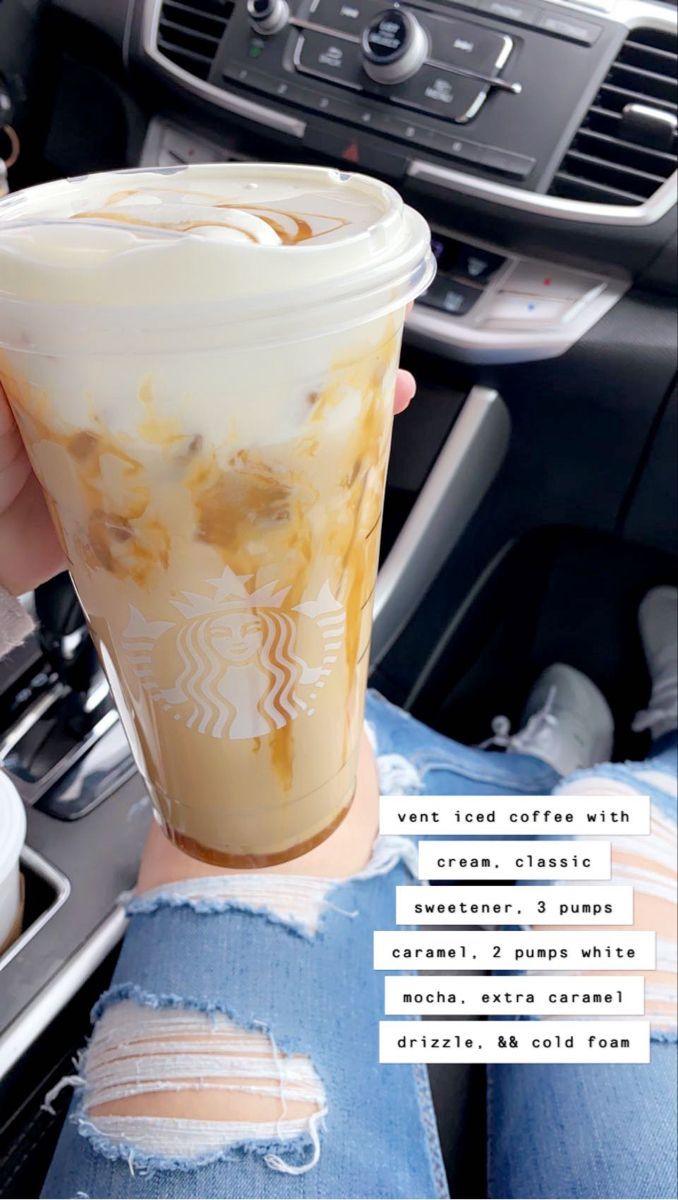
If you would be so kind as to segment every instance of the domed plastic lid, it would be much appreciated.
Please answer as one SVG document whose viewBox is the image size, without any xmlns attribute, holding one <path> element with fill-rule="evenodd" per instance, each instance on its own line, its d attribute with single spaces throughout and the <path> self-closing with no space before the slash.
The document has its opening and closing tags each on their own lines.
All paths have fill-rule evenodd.
<svg viewBox="0 0 678 1200">
<path fill-rule="evenodd" d="M 41 185 L 0 200 L 0 347 L 53 354 L 173 351 L 223 345 L 280 343 L 352 326 L 404 306 L 429 285 L 434 271 L 428 224 L 392 188 L 375 178 L 328 168 L 273 164 L 214 164 L 109 173 Z"/>
</svg>

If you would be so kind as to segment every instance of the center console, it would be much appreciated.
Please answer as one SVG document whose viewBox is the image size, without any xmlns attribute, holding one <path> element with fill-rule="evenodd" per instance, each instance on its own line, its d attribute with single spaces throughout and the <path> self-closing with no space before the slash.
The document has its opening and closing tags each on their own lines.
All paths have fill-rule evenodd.
<svg viewBox="0 0 678 1200">
<path fill-rule="evenodd" d="M 432 219 L 439 265 L 438 279 L 417 305 L 408 327 L 415 340 L 470 362 L 512 362 L 561 355 L 603 316 L 629 288 L 638 265 L 656 254 L 668 237 L 676 196 L 676 12 L 666 5 L 644 0 L 592 0 L 588 3 L 553 3 L 549 0 L 421 0 L 385 7 L 382 0 L 214 0 L 200 5 L 173 0 L 146 0 L 129 26 L 129 53 L 175 88 L 198 99 L 213 116 L 226 110 L 276 144 L 278 156 L 332 162 L 378 174 L 392 182 Z M 196 158 L 249 157 L 253 139 L 229 139 L 230 149 L 208 133 L 202 143 L 163 116 L 151 127 L 142 162 L 173 165 Z"/>
<path fill-rule="evenodd" d="M 591 78 L 603 72 L 624 38 L 622 27 L 599 19 L 582 20 L 499 0 L 489 0 L 473 9 L 433 5 L 384 8 L 380 0 L 301 0 L 290 8 L 285 0 L 251 0 L 250 4 L 236 6 L 209 78 L 244 85 L 254 94 L 281 97 L 296 109 L 340 120 L 338 158 L 370 166 L 371 143 L 358 131 L 369 131 L 378 136 L 386 172 L 397 176 L 412 172 L 412 148 L 424 157 L 533 190 L 551 176 L 553 152 Z M 258 9 L 281 13 L 268 34 L 256 16 Z M 312 143 L 324 135 L 312 118 L 304 118 L 304 137 Z M 543 90 L 544 80 L 556 75 L 559 86 Z"/>
</svg>

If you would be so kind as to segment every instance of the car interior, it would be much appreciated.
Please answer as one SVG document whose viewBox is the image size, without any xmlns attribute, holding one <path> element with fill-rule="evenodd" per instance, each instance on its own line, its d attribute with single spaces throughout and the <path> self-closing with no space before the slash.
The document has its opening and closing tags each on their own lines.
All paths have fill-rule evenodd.
<svg viewBox="0 0 678 1200">
<path fill-rule="evenodd" d="M 676 244 L 677 14 L 675 0 L 412 0 L 389 7 L 381 0 L 0 0 L 0 151 L 12 190 L 61 177 L 114 169 L 234 161 L 304 162 L 364 171 L 391 183 L 430 223 L 439 272 L 407 320 L 402 362 L 418 379 L 417 399 L 394 423 L 373 631 L 371 686 L 433 728 L 469 746 L 487 739 L 497 713 L 518 723 L 529 688 L 542 669 L 557 660 L 584 670 L 604 692 L 621 732 L 647 697 L 649 683 L 636 625 L 637 604 L 650 586 L 675 583 L 677 542 Z M 64 574 L 22 599 L 36 617 L 36 633 L 0 663 L 0 762 L 26 803 L 29 831 L 22 857 L 25 903 L 22 931 L 0 957 L 0 1197 L 38 1196 L 69 1103 L 65 1090 L 47 1112 L 42 1101 L 87 1040 L 91 1006 L 112 975 L 151 810 L 68 577 Z M 451 1195 L 486 1196 L 484 1067 L 432 1066 L 429 1070 Z M 619 733 L 614 758 L 642 758 L 646 735 Z"/>
</svg>

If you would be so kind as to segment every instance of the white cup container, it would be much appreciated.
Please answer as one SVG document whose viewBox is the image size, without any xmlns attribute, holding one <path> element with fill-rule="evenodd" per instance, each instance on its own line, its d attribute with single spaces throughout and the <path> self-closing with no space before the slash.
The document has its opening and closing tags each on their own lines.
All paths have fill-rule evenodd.
<svg viewBox="0 0 678 1200">
<path fill-rule="evenodd" d="M 24 844 L 26 832 L 26 815 L 23 803 L 16 789 L 5 774 L 0 770 L 0 952 L 5 949 L 11 935 L 18 923 L 22 898 L 20 868 L 20 854 Z"/>
</svg>

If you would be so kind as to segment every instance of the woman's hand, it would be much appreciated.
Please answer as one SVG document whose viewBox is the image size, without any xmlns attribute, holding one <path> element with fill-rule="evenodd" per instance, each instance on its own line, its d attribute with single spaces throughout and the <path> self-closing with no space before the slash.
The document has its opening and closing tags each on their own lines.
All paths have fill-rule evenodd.
<svg viewBox="0 0 678 1200">
<path fill-rule="evenodd" d="M 22 440 L 3 391 L 0 386 L 0 585 L 15 595 L 28 591 L 66 567 L 64 556 L 41 490 L 30 466 Z"/>
<path fill-rule="evenodd" d="M 394 407 L 395 413 L 398 414 L 402 412 L 408 407 L 416 392 L 416 382 L 413 375 L 408 371 L 400 369 L 397 377 Z"/>
<path fill-rule="evenodd" d="M 63 552 L 39 485 L 33 473 L 16 424 L 3 391 L 0 386 L 0 585 L 15 595 L 28 591 L 66 567 Z M 415 393 L 416 386 L 413 375 L 401 369 L 398 374 L 394 407 L 396 414 L 406 409 Z"/>
</svg>

